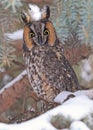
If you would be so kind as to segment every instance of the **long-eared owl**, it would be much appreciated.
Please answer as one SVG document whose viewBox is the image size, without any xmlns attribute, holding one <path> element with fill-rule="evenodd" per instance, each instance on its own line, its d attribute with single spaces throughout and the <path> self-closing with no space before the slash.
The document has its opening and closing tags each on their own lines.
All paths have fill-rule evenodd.
<svg viewBox="0 0 93 130">
<path fill-rule="evenodd" d="M 35 92 L 36 92 L 37 96 L 41 97 L 47 101 L 50 102 L 55 98 L 57 94 L 64 90 L 73 91 L 77 90 L 79 88 L 79 84 L 75 73 L 72 67 L 64 55 L 63 46 L 61 42 L 60 42 L 58 38 L 54 27 L 52 23 L 49 19 L 50 15 L 50 10 L 48 6 L 43 6 L 45 7 L 41 10 L 41 14 L 38 13 L 38 19 L 37 16 L 35 20 L 34 15 L 35 14 L 31 14 L 32 9 L 30 7 L 30 14 L 24 13 L 23 11 L 21 16 L 25 24 L 24 28 L 23 39 L 23 55 L 25 62 L 27 66 L 28 77 L 32 87 Z M 39 8 L 38 11 L 40 11 Z"/>
</svg>

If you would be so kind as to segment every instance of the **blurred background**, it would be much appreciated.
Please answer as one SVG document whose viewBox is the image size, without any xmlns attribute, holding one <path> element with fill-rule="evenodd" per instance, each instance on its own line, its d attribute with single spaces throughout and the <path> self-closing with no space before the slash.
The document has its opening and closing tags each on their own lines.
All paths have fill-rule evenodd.
<svg viewBox="0 0 93 130">
<path fill-rule="evenodd" d="M 71 64 L 72 64 L 75 71 L 79 80 L 81 86 L 85 89 L 93 88 L 93 49 L 93 17 L 93 0 L 54 0 L 4 0 L 0 0 L 0 89 L 2 88 L 16 77 L 26 68 L 22 57 L 22 39 L 12 40 L 7 39 L 5 36 L 6 33 L 12 33 L 17 31 L 21 29 L 23 29 L 24 25 L 21 19 L 20 14 L 22 10 L 27 10 L 28 8 L 28 4 L 35 4 L 42 8 L 45 5 L 49 5 L 51 10 L 51 14 L 50 18 L 54 25 L 59 38 L 62 42 L 64 47 L 64 51 L 66 56 Z M 9 123 L 11 122 L 22 121 L 22 117 L 25 120 L 30 119 L 32 115 L 29 112 L 23 115 L 22 111 L 22 109 L 24 113 L 24 109 L 28 112 L 31 108 L 30 104 L 34 102 L 35 101 L 31 98 L 27 98 L 27 95 L 26 97 L 22 97 L 15 102 L 11 107 L 11 108 L 6 111 L 2 113 L 0 113 L 0 121 Z M 29 82 L 25 85 L 29 86 Z"/>
</svg>

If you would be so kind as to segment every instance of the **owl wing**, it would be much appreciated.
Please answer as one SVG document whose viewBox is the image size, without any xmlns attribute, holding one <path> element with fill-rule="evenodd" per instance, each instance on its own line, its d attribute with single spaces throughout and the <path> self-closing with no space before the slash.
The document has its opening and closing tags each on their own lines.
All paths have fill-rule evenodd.
<svg viewBox="0 0 93 130">
<path fill-rule="evenodd" d="M 73 87 L 71 88 L 78 90 L 80 87 L 77 77 L 74 71 L 74 70 L 69 62 L 63 54 L 62 57 L 61 62 L 62 60 L 64 64 L 64 68 L 66 68 L 64 72 L 69 80 L 73 83 L 71 84 L 69 84 L 69 82 L 67 83 Z"/>
<path fill-rule="evenodd" d="M 60 91 L 64 90 L 73 91 L 77 90 L 79 87 L 78 79 L 77 78 L 75 73 L 72 67 L 68 61 L 63 54 L 59 54 L 59 52 L 51 51 L 47 51 L 49 52 L 46 52 L 43 64 L 44 68 L 44 73 L 46 77 L 46 79 L 49 84 L 49 85 L 54 87 Z"/>
</svg>

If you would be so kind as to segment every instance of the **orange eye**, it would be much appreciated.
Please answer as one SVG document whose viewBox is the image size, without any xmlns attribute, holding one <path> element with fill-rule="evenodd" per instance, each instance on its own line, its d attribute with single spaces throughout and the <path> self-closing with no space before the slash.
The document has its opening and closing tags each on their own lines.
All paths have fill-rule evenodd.
<svg viewBox="0 0 93 130">
<path fill-rule="evenodd" d="M 47 29 L 44 30 L 44 35 L 49 35 L 49 30 Z"/>
<path fill-rule="evenodd" d="M 34 37 L 35 37 L 35 33 L 34 32 L 30 32 L 30 34 L 29 34 L 31 38 Z"/>
</svg>

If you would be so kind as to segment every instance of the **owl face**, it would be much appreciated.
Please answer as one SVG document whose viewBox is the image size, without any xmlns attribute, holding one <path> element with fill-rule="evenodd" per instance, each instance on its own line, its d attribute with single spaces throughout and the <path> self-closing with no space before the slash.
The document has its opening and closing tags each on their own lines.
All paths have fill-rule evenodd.
<svg viewBox="0 0 93 130">
<path fill-rule="evenodd" d="M 28 15 L 24 13 L 23 15 L 22 13 L 22 18 L 25 23 L 24 31 L 23 35 L 25 47 L 30 50 L 31 49 L 35 46 L 44 46 L 44 45 L 48 46 L 52 46 L 54 45 L 57 38 L 55 30 L 53 25 L 49 19 L 49 17 L 47 13 L 46 13 L 45 17 L 43 13 L 42 16 L 44 17 L 37 21 L 31 21 L 31 16 L 28 16 Z M 48 9 L 48 14 L 49 12 L 49 7 Z"/>
</svg>

